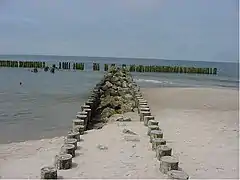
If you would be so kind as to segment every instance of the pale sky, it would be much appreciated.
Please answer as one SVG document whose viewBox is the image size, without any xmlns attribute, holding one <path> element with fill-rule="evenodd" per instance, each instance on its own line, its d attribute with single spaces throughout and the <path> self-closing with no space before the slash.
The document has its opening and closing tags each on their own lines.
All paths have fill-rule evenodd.
<svg viewBox="0 0 240 180">
<path fill-rule="evenodd" d="M 179 60 L 230 61 L 236 62 L 238 59 L 238 0 L 0 0 L 0 54 L 47 54 L 77 56 L 129 57 L 157 58 Z"/>
</svg>

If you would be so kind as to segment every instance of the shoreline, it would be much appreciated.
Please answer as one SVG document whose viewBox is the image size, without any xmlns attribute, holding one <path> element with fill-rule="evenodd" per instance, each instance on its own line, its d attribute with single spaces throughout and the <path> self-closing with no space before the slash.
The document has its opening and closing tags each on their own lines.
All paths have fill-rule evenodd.
<svg viewBox="0 0 240 180">
<path fill-rule="evenodd" d="M 239 92 L 239 89 L 233 89 L 228 87 L 224 88 L 226 87 L 155 87 L 147 88 L 143 87 L 145 88 L 141 88 L 143 92 L 149 90 L 153 89 L 161 91 L 161 89 L 173 89 L 177 91 L 180 90 L 212 90 L 221 90 L 226 91 Z M 31 139 L 20 140 L 9 142 L 0 143 L 0 145 L 4 145 L 17 143 L 21 143 L 31 141 L 38 141 L 50 139 L 59 138 L 63 136 L 64 135 L 63 132 L 65 133 L 68 131 L 63 129 L 60 131 L 62 132 L 58 131 L 57 135 L 54 135 L 52 134 L 46 137 L 43 137 Z M 238 94 L 237 94 L 238 96 L 240 95 Z M 151 107 L 151 102 L 150 105 Z M 53 128 L 55 128 L 54 126 Z"/>
<path fill-rule="evenodd" d="M 238 119 L 238 91 L 234 90 L 218 88 L 143 88 L 142 92 L 149 105 L 156 120 L 160 122 L 160 127 L 164 133 L 164 137 L 169 145 L 174 150 L 173 155 L 177 156 L 180 160 L 180 167 L 184 169 L 189 175 L 191 179 L 198 179 L 205 178 L 209 179 L 218 178 L 227 178 L 234 179 L 238 178 L 238 154 L 239 150 L 238 143 L 239 134 Z M 30 177 L 35 178 L 39 176 L 39 172 L 40 166 L 50 163 L 62 144 L 64 137 L 55 137 L 55 138 L 36 140 L 30 140 L 22 142 L 14 142 L 7 144 L 0 144 L 0 176 L 5 177 L 10 177 L 14 173 L 20 177 L 25 178 Z M 118 132 L 119 126 L 110 123 L 101 130 L 90 130 L 84 137 L 84 141 L 80 142 L 83 149 L 79 149 L 81 154 L 83 150 L 83 154 L 76 158 L 76 161 L 81 161 L 80 165 L 69 172 L 64 172 L 65 177 L 102 178 L 96 175 L 102 174 L 104 178 L 114 177 L 113 171 L 116 173 L 118 178 L 131 178 L 119 174 L 124 164 L 113 163 L 108 159 L 110 165 L 101 169 L 100 159 L 104 160 L 103 152 L 95 151 L 96 144 L 107 144 L 112 143 L 119 148 L 113 150 L 114 157 L 118 156 L 117 149 L 121 149 L 123 145 L 121 141 L 117 141 L 121 135 L 117 133 L 113 137 L 109 138 L 109 133 Z M 150 172 L 155 174 L 158 169 L 158 165 L 154 160 L 154 153 L 148 151 L 149 147 L 149 143 L 145 135 L 146 130 L 141 123 L 133 124 L 130 127 L 136 130 L 143 140 L 141 147 L 146 150 L 139 150 L 142 160 L 133 159 L 134 162 L 143 162 L 151 164 L 150 168 L 155 167 Z M 156 178 L 161 176 L 159 174 L 151 175 L 146 172 L 140 172 L 142 167 L 137 170 L 142 176 L 137 176 L 135 168 L 132 178 Z M 89 171 L 93 169 L 91 165 L 108 173 L 108 176 L 104 176 L 101 172 L 96 172 L 92 175 Z M 30 170 L 24 166 L 18 169 L 24 162 L 28 165 L 34 163 Z M 127 169 L 124 169 L 123 174 L 127 175 Z M 88 164 L 90 158 L 92 163 Z M 85 159 L 83 163 L 81 159 Z M 94 157 L 99 160 L 93 159 Z M 130 147 L 129 151 L 132 151 Z M 111 167 L 110 169 L 105 169 Z"/>
</svg>

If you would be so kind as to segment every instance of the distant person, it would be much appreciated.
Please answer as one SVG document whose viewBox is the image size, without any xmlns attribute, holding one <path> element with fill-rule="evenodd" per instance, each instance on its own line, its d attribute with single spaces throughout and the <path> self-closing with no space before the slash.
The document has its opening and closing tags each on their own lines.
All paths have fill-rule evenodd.
<svg viewBox="0 0 240 180">
<path fill-rule="evenodd" d="M 22 85 L 22 82 L 20 82 L 20 85 Z"/>
</svg>

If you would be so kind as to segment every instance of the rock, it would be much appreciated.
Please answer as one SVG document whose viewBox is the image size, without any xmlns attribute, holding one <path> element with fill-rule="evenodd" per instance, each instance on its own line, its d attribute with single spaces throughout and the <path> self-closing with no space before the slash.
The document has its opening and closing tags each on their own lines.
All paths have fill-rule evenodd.
<svg viewBox="0 0 240 180">
<path fill-rule="evenodd" d="M 114 85 L 108 81 L 106 81 L 104 86 L 102 86 L 102 90 L 106 91 L 107 90 L 109 89 Z"/>
<path fill-rule="evenodd" d="M 105 124 L 101 122 L 99 123 L 94 124 L 93 128 L 96 129 L 102 129 L 104 125 Z"/>
<path fill-rule="evenodd" d="M 118 86 L 122 86 L 122 83 L 119 81 L 115 83 L 117 87 Z"/>
<path fill-rule="evenodd" d="M 132 118 L 128 117 L 123 116 L 123 117 L 117 119 L 116 121 L 123 122 L 128 122 L 132 120 L 130 119 Z"/>
<path fill-rule="evenodd" d="M 112 122 L 118 121 L 122 122 L 123 120 L 123 115 L 121 114 L 116 114 L 112 115 L 109 119 L 109 121 L 114 121 Z"/>
<path fill-rule="evenodd" d="M 112 116 L 112 115 L 117 113 L 116 112 L 114 109 L 108 107 L 104 109 L 101 114 L 101 119 L 106 121 L 107 119 L 108 118 Z"/>
<path fill-rule="evenodd" d="M 126 141 L 139 142 L 140 140 L 140 138 L 135 136 L 124 136 L 124 140 Z"/>
<path fill-rule="evenodd" d="M 132 121 L 131 117 L 123 117 L 123 122 L 125 122 Z"/>
<path fill-rule="evenodd" d="M 123 129 L 123 131 L 122 132 L 126 134 L 137 135 L 136 133 L 132 131 L 127 129 Z"/>
<path fill-rule="evenodd" d="M 178 179 L 185 180 L 189 179 L 189 175 L 187 174 L 186 173 L 186 172 L 179 170 L 170 170 L 172 171 L 168 171 L 167 174 L 170 179 Z"/>
<path fill-rule="evenodd" d="M 103 150 L 108 150 L 108 147 L 100 144 L 98 144 L 97 147 L 98 149 Z"/>
<path fill-rule="evenodd" d="M 130 99 L 128 100 L 133 99 L 133 96 L 131 94 L 127 94 L 123 97 L 125 97 L 125 99 Z"/>
<path fill-rule="evenodd" d="M 133 108 L 133 112 L 138 112 L 138 109 L 137 108 Z"/>
<path fill-rule="evenodd" d="M 42 168 L 41 169 L 41 179 L 57 179 L 57 169 L 54 167 L 50 166 L 46 166 Z M 0 177 L 1 179 L 1 175 Z"/>
<path fill-rule="evenodd" d="M 127 88 L 128 87 L 126 82 L 125 80 L 122 84 L 123 89 L 124 88 Z"/>
</svg>

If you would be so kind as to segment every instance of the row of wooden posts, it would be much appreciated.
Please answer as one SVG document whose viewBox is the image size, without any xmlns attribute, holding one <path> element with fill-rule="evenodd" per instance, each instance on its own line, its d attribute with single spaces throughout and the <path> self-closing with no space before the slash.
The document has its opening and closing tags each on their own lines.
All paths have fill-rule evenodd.
<svg viewBox="0 0 240 180">
<path fill-rule="evenodd" d="M 76 113 L 76 119 L 72 119 L 72 127 L 70 131 L 68 133 L 63 143 L 63 145 L 60 150 L 60 153 L 55 156 L 55 160 L 53 164 L 51 165 L 45 166 L 41 168 L 40 173 L 41 179 L 57 179 L 58 177 L 58 171 L 60 170 L 64 170 L 71 169 L 72 167 L 72 159 L 75 158 L 76 152 L 77 151 L 79 151 L 79 145 L 82 138 L 80 137 L 84 135 L 86 130 L 87 130 L 92 126 L 93 120 L 96 114 L 97 108 L 99 106 L 100 98 L 100 89 L 98 85 L 97 87 L 98 83 L 93 89 L 89 97 L 85 103 L 80 107 L 80 111 Z"/>
<path fill-rule="evenodd" d="M 159 162 L 159 169 L 163 174 L 167 174 L 169 179 L 180 179 L 184 180 L 185 179 L 189 179 L 189 175 L 180 168 L 179 167 L 179 160 L 175 157 L 172 155 L 173 151 L 171 147 L 168 146 L 162 130 L 159 126 L 159 121 L 155 120 L 155 116 L 153 116 L 147 100 L 145 100 L 141 92 L 140 91 L 140 86 L 135 86 L 137 87 L 135 91 L 135 96 L 138 107 L 138 112 L 140 117 L 140 121 L 147 127 L 147 134 L 149 137 L 149 141 L 151 144 L 152 150 L 155 152 L 156 156 L 155 156 Z"/>
<path fill-rule="evenodd" d="M 151 65 L 147 66 L 143 65 L 130 65 L 122 64 L 121 67 L 125 67 L 129 68 L 130 72 L 154 72 L 175 73 L 180 73 L 207 74 L 212 74 L 216 75 L 218 71 L 217 72 L 217 68 L 210 68 L 212 67 L 204 68 L 191 67 L 175 66 L 163 66 Z M 4 60 L 0 61 L 0 67 L 6 67 L 25 68 L 44 68 L 48 65 L 47 64 L 46 62 L 26 61 L 2 61 Z M 59 62 L 59 64 L 58 69 L 69 70 L 73 69 L 74 70 L 81 70 L 81 71 L 85 70 L 85 64 L 83 63 L 60 62 Z M 100 67 L 100 63 L 93 63 L 92 68 L 93 71 L 101 71 Z M 104 71 L 108 71 L 109 67 L 114 66 L 116 66 L 116 64 L 104 64 Z M 56 67 L 55 63 L 52 67 Z"/>
<path fill-rule="evenodd" d="M 84 135 L 84 131 L 87 130 L 89 125 L 93 119 L 100 101 L 100 93 L 99 95 L 100 86 L 97 84 L 94 88 L 90 96 L 83 106 L 81 106 L 81 111 L 77 113 L 76 118 L 72 122 L 72 127 L 71 131 L 67 135 L 63 145 L 59 154 L 55 156 L 55 160 L 53 165 L 46 166 L 41 169 L 41 179 L 57 179 L 59 170 L 66 170 L 72 168 L 72 160 L 75 156 L 76 152 L 74 151 L 80 151 L 78 147 L 81 139 L 81 136 Z M 147 128 L 147 132 L 146 132 L 149 137 L 152 149 L 156 154 L 155 158 L 156 157 L 159 162 L 159 169 L 162 173 L 167 175 L 170 179 L 189 179 L 189 176 L 179 167 L 179 163 L 178 159 L 172 156 L 172 149 L 165 143 L 167 142 L 163 137 L 163 133 L 159 126 L 159 123 L 151 113 L 151 111 L 147 101 L 143 97 L 139 87 L 134 81 L 133 85 L 135 86 L 134 90 L 136 103 L 137 103 L 140 123 L 142 122 Z M 99 148 L 104 148 L 103 146 Z"/>
</svg>

